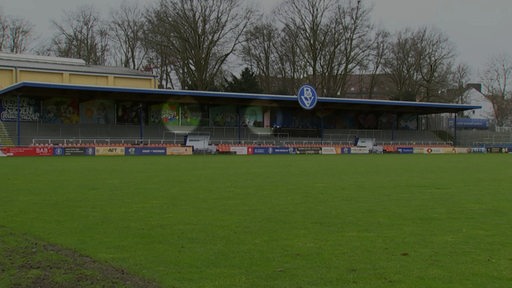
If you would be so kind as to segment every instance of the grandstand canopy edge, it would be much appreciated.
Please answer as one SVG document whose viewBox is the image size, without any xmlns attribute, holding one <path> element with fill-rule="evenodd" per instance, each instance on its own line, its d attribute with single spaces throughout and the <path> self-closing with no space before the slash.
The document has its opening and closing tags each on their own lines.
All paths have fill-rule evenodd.
<svg viewBox="0 0 512 288">
<path fill-rule="evenodd" d="M 20 82 L 0 90 L 0 97 L 13 97 L 21 96 L 42 98 L 57 97 L 77 97 L 87 99 L 91 99 L 103 97 L 111 99 L 137 101 L 149 103 L 153 102 L 172 101 L 185 103 L 190 102 L 210 104 L 251 105 L 300 107 L 296 96 L 257 94 L 179 90 L 129 88 L 97 86 L 31 82 Z M 318 103 L 314 109 L 319 111 L 328 109 L 333 110 L 373 111 L 399 113 L 410 113 L 420 115 L 448 113 L 457 113 L 462 111 L 480 109 L 480 106 L 460 104 L 416 102 L 338 98 L 329 98 L 319 97 Z"/>
</svg>

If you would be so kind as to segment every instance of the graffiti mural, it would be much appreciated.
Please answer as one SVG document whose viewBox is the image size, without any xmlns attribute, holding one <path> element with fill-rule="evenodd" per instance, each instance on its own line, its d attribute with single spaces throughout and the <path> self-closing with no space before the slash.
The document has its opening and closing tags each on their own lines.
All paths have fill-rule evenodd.
<svg viewBox="0 0 512 288">
<path fill-rule="evenodd" d="M 208 110 L 206 106 L 195 104 L 184 104 L 182 105 L 181 106 L 181 125 L 184 126 L 197 126 L 195 127 L 202 125 L 202 122 L 203 118 L 208 118 L 204 116 L 208 114 Z"/>
<path fill-rule="evenodd" d="M 418 119 L 417 115 L 411 114 L 400 115 L 398 122 L 398 128 L 402 130 L 417 130 L 418 128 Z"/>
<path fill-rule="evenodd" d="M 234 127 L 238 126 L 238 115 L 235 106 L 215 106 L 210 108 L 211 118 L 213 122 L 213 125 L 219 127 Z"/>
<path fill-rule="evenodd" d="M 79 123 L 80 119 L 79 112 L 79 103 L 77 99 L 63 98 L 51 98 L 43 101 L 42 122 L 46 123 L 57 124 L 75 124 Z"/>
<path fill-rule="evenodd" d="M 145 124 L 146 120 L 146 114 L 147 106 L 143 104 L 132 102 L 121 102 L 117 104 L 117 124 L 140 124 L 140 116 L 142 116 L 142 120 Z"/>
<path fill-rule="evenodd" d="M 41 120 L 40 119 L 41 114 L 40 109 L 41 104 L 38 100 L 25 97 L 20 97 L 18 102 L 18 97 L 3 97 L 0 103 L 0 119 L 3 121 L 17 121 L 18 117 L 18 105 L 19 103 L 20 112 L 19 110 L 20 121 L 28 122 Z"/>
<path fill-rule="evenodd" d="M 110 124 L 114 123 L 115 115 L 115 105 L 114 101 L 110 100 L 93 100 L 80 103 L 80 123 L 85 124 Z"/>
<path fill-rule="evenodd" d="M 149 116 L 150 124 L 162 124 L 170 126 L 179 126 L 179 104 L 175 103 L 160 103 L 162 104 L 157 104 L 149 106 Z"/>
<path fill-rule="evenodd" d="M 243 116 L 241 125 L 244 127 L 263 127 L 263 116 L 262 107 L 254 106 L 249 106 L 251 107 L 246 107 L 243 112 Z"/>
</svg>

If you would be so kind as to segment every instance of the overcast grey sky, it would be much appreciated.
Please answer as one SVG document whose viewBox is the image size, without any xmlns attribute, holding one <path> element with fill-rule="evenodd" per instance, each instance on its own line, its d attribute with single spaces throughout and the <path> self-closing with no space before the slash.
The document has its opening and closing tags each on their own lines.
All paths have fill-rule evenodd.
<svg viewBox="0 0 512 288">
<path fill-rule="evenodd" d="M 372 17 L 376 24 L 392 32 L 407 27 L 415 28 L 426 25 L 437 27 L 447 34 L 456 47 L 459 56 L 458 60 L 468 64 L 472 68 L 474 76 L 472 81 L 477 81 L 478 70 L 482 68 L 490 57 L 501 53 L 512 54 L 512 0 L 367 0 L 367 3 L 374 5 Z M 60 20 L 63 10 L 72 10 L 78 6 L 85 4 L 92 4 L 107 14 L 113 8 L 117 8 L 123 0 L 0 0 L 0 7 L 5 15 L 21 16 L 35 24 L 37 33 L 45 36 L 51 28 L 50 20 Z M 283 0 L 253 0 L 268 11 Z M 158 2 L 158 0 L 138 0 L 142 6 Z"/>
</svg>

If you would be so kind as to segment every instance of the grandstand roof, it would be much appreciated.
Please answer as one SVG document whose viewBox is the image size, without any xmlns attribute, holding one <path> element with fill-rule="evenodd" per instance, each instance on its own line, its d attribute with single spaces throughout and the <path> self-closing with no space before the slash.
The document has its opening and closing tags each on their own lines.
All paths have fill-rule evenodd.
<svg viewBox="0 0 512 288">
<path fill-rule="evenodd" d="M 297 100 L 297 96 L 238 93 L 181 90 L 147 89 L 80 85 L 44 83 L 38 82 L 20 82 L 0 90 L 0 96 L 27 96 L 44 98 L 57 96 L 97 97 L 108 97 L 114 99 L 119 99 L 137 101 L 149 101 L 153 102 L 169 100 L 171 98 L 175 101 L 190 101 L 199 103 L 222 104 L 257 105 L 300 107 Z M 416 102 L 338 98 L 330 98 L 320 97 L 315 110 L 329 109 L 367 111 L 377 111 L 399 113 L 431 114 L 444 113 L 455 113 L 467 110 L 481 109 L 480 106 L 460 104 Z"/>
<path fill-rule="evenodd" d="M 151 78 L 155 77 L 150 73 L 122 67 L 109 66 L 91 65 L 86 64 L 83 60 L 67 58 L 16 54 L 0 53 L 0 66 L 21 69 L 66 72 L 73 72 L 99 74 L 117 75 L 126 76 L 133 76 Z"/>
</svg>

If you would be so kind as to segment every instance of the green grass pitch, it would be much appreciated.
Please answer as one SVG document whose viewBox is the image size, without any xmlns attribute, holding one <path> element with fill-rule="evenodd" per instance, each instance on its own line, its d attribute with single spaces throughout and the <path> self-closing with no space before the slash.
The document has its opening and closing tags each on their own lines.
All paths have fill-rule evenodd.
<svg viewBox="0 0 512 288">
<path fill-rule="evenodd" d="M 0 227 L 70 249 L 160 283 L 164 287 L 481 287 L 512 287 L 512 155 L 305 155 L 283 156 L 94 157 L 0 158 Z M 9 283 L 8 271 L 0 269 L 0 283 Z"/>
</svg>

